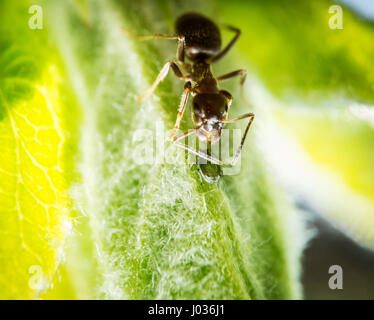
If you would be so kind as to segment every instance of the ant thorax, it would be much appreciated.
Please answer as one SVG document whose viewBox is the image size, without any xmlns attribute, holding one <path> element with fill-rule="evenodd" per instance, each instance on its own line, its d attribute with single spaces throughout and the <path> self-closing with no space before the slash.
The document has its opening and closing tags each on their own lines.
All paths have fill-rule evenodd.
<svg viewBox="0 0 374 320">
<path fill-rule="evenodd" d="M 208 64 L 204 61 L 200 62 L 197 62 L 192 65 L 191 76 L 193 80 L 194 81 L 198 83 L 203 79 L 209 78 L 213 78 L 213 76 L 210 69 L 210 65 Z"/>
<path fill-rule="evenodd" d="M 195 83 L 196 83 L 192 90 L 195 94 L 203 93 L 212 94 L 217 94 L 219 90 L 217 82 L 210 70 L 210 68 L 206 69 L 203 75 L 199 77 L 194 79 Z"/>
</svg>

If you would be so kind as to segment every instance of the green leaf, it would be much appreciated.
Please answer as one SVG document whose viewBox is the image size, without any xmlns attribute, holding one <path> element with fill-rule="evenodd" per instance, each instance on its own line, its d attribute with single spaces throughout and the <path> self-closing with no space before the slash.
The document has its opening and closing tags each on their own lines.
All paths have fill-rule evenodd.
<svg viewBox="0 0 374 320">
<path fill-rule="evenodd" d="M 139 165 L 133 155 L 136 146 L 132 139 L 136 130 L 148 129 L 155 132 L 156 122 L 170 129 L 175 121 L 182 84 L 171 79 L 161 84 L 153 97 L 141 104 L 136 103 L 136 97 L 149 86 L 164 63 L 175 56 L 175 43 L 160 41 L 137 43 L 119 31 L 121 27 L 136 33 L 173 32 L 167 26 L 179 13 L 198 3 L 167 5 L 151 1 L 130 2 L 98 1 L 85 2 L 82 6 L 72 2 L 50 1 L 48 7 L 52 30 L 67 68 L 69 77 L 83 111 L 82 135 L 80 143 L 81 159 L 79 166 L 83 182 L 78 186 L 74 198 L 88 217 L 94 246 L 97 250 L 97 256 L 92 256 L 92 265 L 98 262 L 97 290 L 93 296 L 107 298 L 158 299 L 281 299 L 302 297 L 299 282 L 300 254 L 306 238 L 302 233 L 302 223 L 283 193 L 275 186 L 266 172 L 259 149 L 256 145 L 256 125 L 245 147 L 240 173 L 236 176 L 225 176 L 220 186 L 201 183 L 197 170 L 184 162 L 184 152 L 168 144 L 167 149 L 168 164 L 162 161 L 149 165 Z M 232 109 L 240 115 L 239 104 L 235 104 Z M 206 8 L 213 6 L 206 2 Z"/>
<path fill-rule="evenodd" d="M 1 3 L 0 29 L 5 36 L 0 40 L 0 129 L 0 231 L 2 238 L 0 249 L 0 281 L 2 298 L 89 299 L 95 298 L 166 299 L 275 299 L 300 298 L 300 254 L 307 238 L 302 221 L 284 193 L 272 180 L 261 150 L 261 129 L 257 119 L 244 148 L 239 175 L 224 176 L 219 183 L 211 185 L 201 180 L 196 168 L 187 163 L 184 152 L 171 145 L 166 145 L 166 154 L 151 165 L 138 163 L 135 157 L 138 147 L 134 140 L 137 131 L 147 129 L 155 134 L 157 124 L 167 129 L 173 127 L 183 84 L 170 78 L 159 86 L 154 96 L 139 105 L 135 98 L 149 86 L 165 62 L 175 56 L 176 44 L 168 41 L 136 42 L 120 31 L 121 27 L 136 33 L 172 32 L 172 23 L 177 15 L 193 7 L 214 17 L 214 2 L 170 2 L 141 0 L 135 3 L 116 1 L 55 1 L 41 2 L 45 19 L 42 31 L 27 28 L 29 1 Z M 225 60 L 216 67 L 225 73 L 235 68 L 233 61 Z M 234 101 L 233 114 L 240 114 L 249 110 Z M 164 138 L 162 132 L 154 141 L 156 145 Z M 185 130 L 192 124 L 185 120 L 182 126 Z"/>
</svg>

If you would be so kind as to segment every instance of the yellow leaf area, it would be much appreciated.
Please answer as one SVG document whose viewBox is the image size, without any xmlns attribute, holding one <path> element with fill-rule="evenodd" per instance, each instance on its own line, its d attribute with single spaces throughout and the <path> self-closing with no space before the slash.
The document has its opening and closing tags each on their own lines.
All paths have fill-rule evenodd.
<svg viewBox="0 0 374 320">
<path fill-rule="evenodd" d="M 52 279 L 62 258 L 64 238 L 70 224 L 66 189 L 67 185 L 63 175 L 63 152 L 65 137 L 60 115 L 61 111 L 60 99 L 58 89 L 59 81 L 58 70 L 54 67 L 50 67 L 41 84 L 30 84 L 34 92 L 31 99 L 18 101 L 13 106 L 7 102 L 5 93 L 0 90 L 0 101 L 5 115 L 0 124 L 0 262 L 0 298 L 15 299 L 31 299 L 36 298 L 52 286 Z"/>
</svg>

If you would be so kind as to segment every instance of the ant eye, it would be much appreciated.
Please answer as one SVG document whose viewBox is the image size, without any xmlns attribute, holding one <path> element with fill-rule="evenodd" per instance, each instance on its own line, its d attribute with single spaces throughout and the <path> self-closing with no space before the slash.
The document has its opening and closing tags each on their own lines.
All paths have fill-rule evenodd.
<svg viewBox="0 0 374 320">
<path fill-rule="evenodd" d="M 199 111 L 199 107 L 197 103 L 194 103 L 193 108 L 194 106 L 194 110 L 195 112 Z"/>
<path fill-rule="evenodd" d="M 228 104 L 226 104 L 225 107 L 225 112 L 229 111 L 228 110 Z"/>
</svg>

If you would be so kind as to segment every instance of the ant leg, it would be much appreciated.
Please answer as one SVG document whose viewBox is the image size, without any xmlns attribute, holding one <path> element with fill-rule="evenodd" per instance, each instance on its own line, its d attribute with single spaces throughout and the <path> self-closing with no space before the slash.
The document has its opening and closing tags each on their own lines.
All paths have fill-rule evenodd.
<svg viewBox="0 0 374 320">
<path fill-rule="evenodd" d="M 228 29 L 232 31 L 236 32 L 236 34 L 234 37 L 225 48 L 210 60 L 211 63 L 218 61 L 220 59 L 229 52 L 229 51 L 234 45 L 238 39 L 240 37 L 241 33 L 240 29 L 237 28 L 232 26 L 227 26 Z"/>
<path fill-rule="evenodd" d="M 182 148 L 210 162 L 218 165 L 222 165 L 222 161 L 213 157 L 210 156 L 200 151 L 198 151 L 191 147 L 187 145 L 180 142 L 179 141 L 179 140 L 188 136 L 196 132 L 201 126 L 198 127 L 193 129 L 191 129 L 180 135 L 174 137 L 172 142 L 177 146 Z"/>
<path fill-rule="evenodd" d="M 232 103 L 232 96 L 228 91 L 224 90 L 220 90 L 219 93 L 223 95 L 227 100 L 228 109 L 229 107 L 230 109 L 230 107 Z"/>
<path fill-rule="evenodd" d="M 191 73 L 192 69 L 191 64 L 185 62 L 185 38 L 184 36 L 180 36 L 178 39 L 178 44 L 176 58 L 177 60 L 188 73 Z"/>
<path fill-rule="evenodd" d="M 185 79 L 185 77 L 182 73 L 179 68 L 173 61 L 169 61 L 164 65 L 152 86 L 141 95 L 136 101 L 140 102 L 145 98 L 152 94 L 153 92 L 161 81 L 166 77 L 169 71 L 170 66 L 171 67 L 175 75 L 179 78 L 183 80 Z"/>
<path fill-rule="evenodd" d="M 244 69 L 240 69 L 223 75 L 216 78 L 217 81 L 222 81 L 238 76 L 240 76 L 240 92 L 241 98 L 248 106 L 252 107 L 251 103 L 245 98 L 244 93 L 244 84 L 246 79 L 247 73 L 248 72 Z"/>
<path fill-rule="evenodd" d="M 121 31 L 127 35 L 137 40 L 141 41 L 145 41 L 155 39 L 163 39 L 176 40 L 180 38 L 180 36 L 176 35 L 164 34 L 156 33 L 148 35 L 139 35 L 135 34 L 132 32 L 123 28 L 121 28 Z"/>
<path fill-rule="evenodd" d="M 137 35 L 128 30 L 121 28 L 121 31 L 131 37 L 137 40 L 141 41 L 145 41 L 155 39 L 157 39 L 178 40 L 178 44 L 176 57 L 178 62 L 180 62 L 185 69 L 190 72 L 190 64 L 186 63 L 185 64 L 184 54 L 185 42 L 185 38 L 183 35 L 179 36 L 180 35 L 175 35 L 161 34 L 157 33 L 149 35 Z"/>
<path fill-rule="evenodd" d="M 218 82 L 219 81 L 223 81 L 234 77 L 239 76 L 241 77 L 240 82 L 240 84 L 244 84 L 246 78 L 247 72 L 245 69 L 240 69 L 223 75 L 216 78 Z"/>
<path fill-rule="evenodd" d="M 191 82 L 187 82 L 185 85 L 183 94 L 181 99 L 177 117 L 175 125 L 173 129 L 168 138 L 170 139 L 168 140 L 172 140 L 172 137 L 175 136 L 176 133 L 179 128 L 180 122 L 183 117 L 187 103 L 190 91 L 191 91 Z"/>
<path fill-rule="evenodd" d="M 183 65 L 185 65 L 185 56 L 184 52 L 185 46 L 185 38 L 184 36 L 180 36 L 179 38 L 178 36 L 178 43 L 176 57 L 177 61 L 181 63 Z"/>
<path fill-rule="evenodd" d="M 255 115 L 252 113 L 246 113 L 248 114 L 243 114 L 243 115 L 236 118 L 232 119 L 223 120 L 222 123 L 233 123 L 248 117 L 250 118 L 240 144 L 232 161 L 231 164 L 233 166 L 235 165 L 239 157 L 244 143 L 248 132 L 251 125 L 254 119 Z"/>
</svg>

